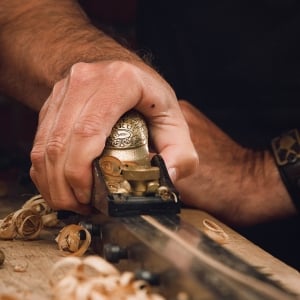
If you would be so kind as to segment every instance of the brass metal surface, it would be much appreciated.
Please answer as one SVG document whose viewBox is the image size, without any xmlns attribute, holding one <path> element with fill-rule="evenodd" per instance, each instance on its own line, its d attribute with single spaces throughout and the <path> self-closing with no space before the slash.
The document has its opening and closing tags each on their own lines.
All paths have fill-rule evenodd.
<svg viewBox="0 0 300 300">
<path fill-rule="evenodd" d="M 112 156 L 117 158 L 123 162 L 134 162 L 141 165 L 150 166 L 148 146 L 148 132 L 146 123 L 142 116 L 138 112 L 131 110 L 122 116 L 112 129 L 111 133 L 106 142 L 105 148 L 103 152 L 103 156 Z"/>
<path fill-rule="evenodd" d="M 148 148 L 148 132 L 146 123 L 142 115 L 133 110 L 123 115 L 115 125 L 112 130 L 110 135 L 107 140 L 105 148 L 99 162 L 99 166 L 101 170 L 108 189 L 110 193 L 136 196 L 159 195 L 164 195 L 163 200 L 171 199 L 173 193 L 161 193 L 159 181 L 160 177 L 160 169 L 156 166 L 151 166 L 150 154 Z M 168 190 L 168 186 L 163 188 Z"/>
</svg>

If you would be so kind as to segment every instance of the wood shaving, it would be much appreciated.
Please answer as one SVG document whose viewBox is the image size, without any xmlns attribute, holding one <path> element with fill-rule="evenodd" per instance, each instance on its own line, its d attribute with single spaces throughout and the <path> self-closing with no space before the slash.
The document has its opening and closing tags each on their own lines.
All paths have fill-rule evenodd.
<svg viewBox="0 0 300 300">
<path fill-rule="evenodd" d="M 0 222 L 0 238 L 5 239 L 13 239 L 19 235 L 20 238 L 27 239 L 32 239 L 36 238 L 39 234 L 43 224 L 40 216 L 34 211 L 30 209 L 20 209 L 15 212 L 10 214 L 2 220 Z"/>
<path fill-rule="evenodd" d="M 20 209 L 14 213 L 13 218 L 14 221 L 16 226 L 16 230 L 19 236 L 24 239 L 32 239 L 36 238 L 39 234 L 41 230 L 43 225 L 42 221 L 41 216 L 34 211 L 30 209 Z"/>
<path fill-rule="evenodd" d="M 58 225 L 59 221 L 57 218 L 57 214 L 49 207 L 41 195 L 36 195 L 27 200 L 23 206 L 18 210 L 7 215 L 4 219 L 0 220 L 0 239 L 13 239 L 17 237 L 24 239 L 35 239 L 39 234 L 43 226 L 52 227 Z"/>
<path fill-rule="evenodd" d="M 228 242 L 229 238 L 228 234 L 223 230 L 223 228 L 211 220 L 207 219 L 204 219 L 203 222 L 204 228 L 204 232 L 212 239 L 219 244 L 225 244 Z"/>
<path fill-rule="evenodd" d="M 120 273 L 115 267 L 100 257 L 98 256 L 88 256 L 84 258 L 72 257 L 67 257 L 57 262 L 54 266 L 50 275 L 50 284 L 52 288 L 54 300 L 140 300 L 164 300 L 165 298 L 155 293 L 151 293 L 151 288 L 148 283 L 142 280 L 136 280 L 133 273 L 129 272 Z M 68 269 L 67 273 L 63 272 Z"/>
<path fill-rule="evenodd" d="M 26 271 L 28 267 L 28 263 L 26 262 L 20 262 L 22 261 L 15 263 L 13 267 L 14 272 L 26 272 Z"/>
<path fill-rule="evenodd" d="M 57 217 L 57 212 L 53 211 L 48 205 L 44 199 L 41 195 L 35 195 L 25 202 L 23 206 L 21 207 L 24 209 L 29 209 L 33 210 L 37 213 L 42 217 L 43 225 L 47 227 L 54 227 L 58 225 L 59 221 Z"/>
<path fill-rule="evenodd" d="M 3 239 L 11 239 L 15 238 L 17 234 L 16 227 L 15 223 L 13 219 L 13 212 L 6 217 L 4 219 L 0 220 L 0 238 Z"/>
<path fill-rule="evenodd" d="M 64 227 L 59 233 L 55 240 L 57 242 L 59 250 L 70 253 L 74 256 L 81 256 L 86 252 L 90 245 L 91 241 L 91 235 L 87 229 L 79 225 L 73 224 Z M 84 238 L 81 237 L 84 236 Z"/>
</svg>

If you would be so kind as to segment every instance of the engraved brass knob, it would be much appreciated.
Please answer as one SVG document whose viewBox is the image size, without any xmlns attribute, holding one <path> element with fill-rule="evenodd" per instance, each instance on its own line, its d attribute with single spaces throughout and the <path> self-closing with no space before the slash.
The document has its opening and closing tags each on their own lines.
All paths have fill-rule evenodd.
<svg viewBox="0 0 300 300">
<path fill-rule="evenodd" d="M 158 167 L 152 167 L 148 147 L 148 131 L 146 123 L 142 116 L 137 111 L 129 111 L 120 118 L 113 128 L 109 137 L 106 142 L 105 148 L 99 163 L 107 186 L 111 193 L 132 194 L 136 196 L 142 196 L 148 194 L 155 193 L 159 186 L 158 179 L 159 181 L 160 172 Z"/>
</svg>

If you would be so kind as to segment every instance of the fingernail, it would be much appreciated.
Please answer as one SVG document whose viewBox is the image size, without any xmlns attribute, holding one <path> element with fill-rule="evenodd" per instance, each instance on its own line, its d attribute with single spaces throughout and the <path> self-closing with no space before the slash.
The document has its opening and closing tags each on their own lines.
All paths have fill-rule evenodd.
<svg viewBox="0 0 300 300">
<path fill-rule="evenodd" d="M 168 173 L 173 183 L 176 181 L 177 171 L 176 173 L 176 168 L 169 168 L 168 171 Z"/>
</svg>

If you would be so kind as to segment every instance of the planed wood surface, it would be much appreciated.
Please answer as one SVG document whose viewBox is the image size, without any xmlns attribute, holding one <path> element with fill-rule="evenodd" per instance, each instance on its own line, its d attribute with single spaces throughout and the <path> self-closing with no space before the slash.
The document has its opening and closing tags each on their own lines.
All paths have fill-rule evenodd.
<svg viewBox="0 0 300 300">
<path fill-rule="evenodd" d="M 54 263 L 62 257 L 54 240 L 60 228 L 48 230 L 43 230 L 38 240 L 32 241 L 23 241 L 19 240 L 7 241 L 0 240 L 0 248 L 5 254 L 6 258 L 2 267 L 0 267 L 0 294 L 7 293 L 13 295 L 17 295 L 20 299 L 29 300 L 44 300 L 51 299 L 51 291 L 48 280 L 50 271 Z M 228 236 L 227 242 L 223 246 L 231 251 L 254 266 L 259 268 L 266 273 L 292 291 L 300 295 L 300 274 L 294 269 L 275 258 L 234 231 L 202 211 L 190 209 L 183 209 L 181 215 L 182 218 L 195 226 L 200 230 L 204 230 L 203 220 L 210 220 L 218 224 Z M 21 200 L 1 198 L 0 201 L 0 219 L 9 213 L 19 208 L 22 204 Z M 24 263 L 28 265 L 24 272 L 15 272 L 13 266 Z"/>
<path fill-rule="evenodd" d="M 228 236 L 228 242 L 222 245 L 226 248 L 242 259 L 258 269 L 265 274 L 269 275 L 273 279 L 281 283 L 285 287 L 300 296 L 300 273 L 296 270 L 268 253 L 230 228 L 204 212 L 192 209 L 186 209 L 181 212 L 181 217 L 202 231 L 204 230 L 203 220 L 208 219 L 213 221 L 219 225 Z"/>
</svg>

